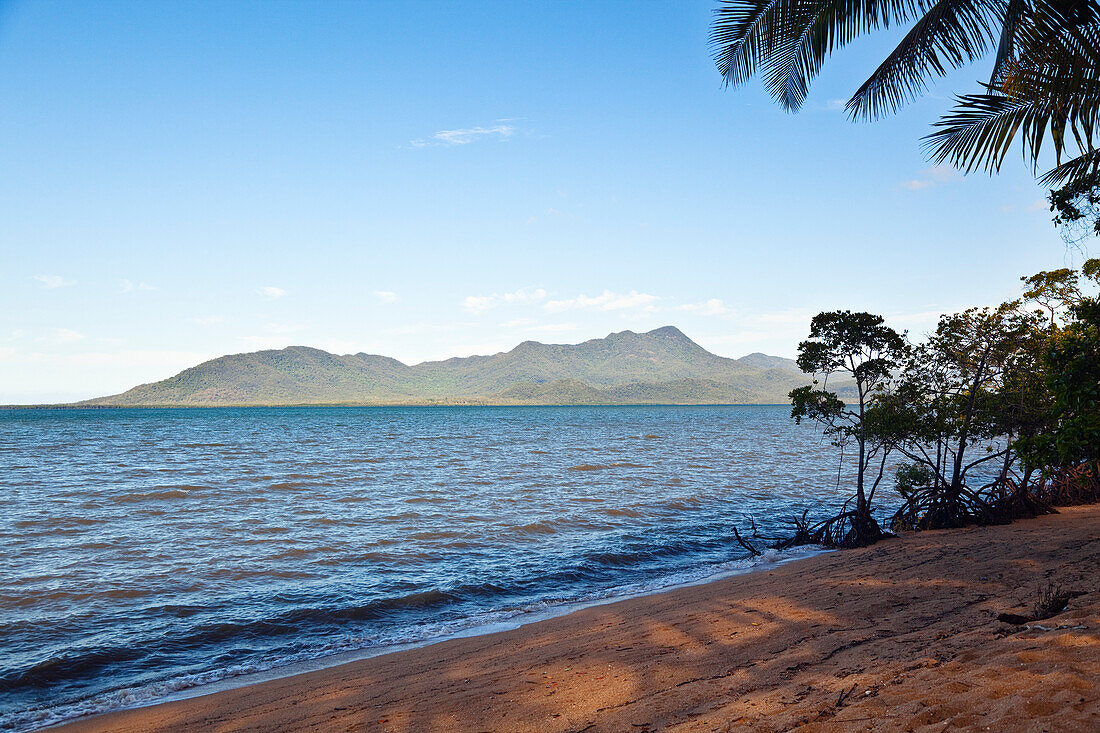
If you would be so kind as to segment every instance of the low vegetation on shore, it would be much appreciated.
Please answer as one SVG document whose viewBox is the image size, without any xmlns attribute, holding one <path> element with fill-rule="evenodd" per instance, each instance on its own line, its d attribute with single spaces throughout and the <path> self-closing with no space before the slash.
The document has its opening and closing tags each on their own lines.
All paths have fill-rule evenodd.
<svg viewBox="0 0 1100 733">
<path fill-rule="evenodd" d="M 937 328 L 924 342 L 914 343 L 885 324 L 879 315 L 846 311 L 821 313 L 812 320 L 810 338 L 800 344 L 798 366 L 814 376 L 814 383 L 791 391 L 792 418 L 819 423 L 843 456 L 849 450 L 855 454 L 855 487 L 841 512 L 812 525 L 803 517 L 794 519 L 794 536 L 773 539 L 777 546 L 814 543 L 838 547 L 867 546 L 893 531 L 949 528 L 975 524 L 996 524 L 1055 511 L 1055 507 L 1100 501 L 1100 297 L 1087 291 L 1100 283 L 1100 259 L 1089 259 L 1079 271 L 1067 268 L 1026 277 L 1023 298 L 992 308 L 975 308 L 941 317 Z M 874 500 L 886 477 L 887 458 L 901 459 L 892 481 L 904 503 L 890 511 L 884 527 Z M 854 398 L 844 399 L 829 387 L 829 379 L 844 375 L 855 385 Z M 738 534 L 738 539 L 751 553 L 759 550 Z"/>
</svg>

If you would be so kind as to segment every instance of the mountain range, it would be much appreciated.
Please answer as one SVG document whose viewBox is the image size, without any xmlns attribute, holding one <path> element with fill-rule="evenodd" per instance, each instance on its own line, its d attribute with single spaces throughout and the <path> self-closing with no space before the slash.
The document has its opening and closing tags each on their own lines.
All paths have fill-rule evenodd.
<svg viewBox="0 0 1100 733">
<path fill-rule="evenodd" d="M 393 358 L 363 353 L 340 355 L 305 346 L 228 355 L 199 364 L 163 381 L 140 385 L 120 394 L 79 403 L 84 406 L 204 406 L 333 404 L 751 404 L 786 403 L 789 390 L 810 382 L 793 360 L 756 353 L 737 359 L 724 358 L 705 350 L 672 325 L 642 333 L 625 331 L 573 345 L 547 344 L 527 340 L 508 352 L 408 365 Z"/>
</svg>

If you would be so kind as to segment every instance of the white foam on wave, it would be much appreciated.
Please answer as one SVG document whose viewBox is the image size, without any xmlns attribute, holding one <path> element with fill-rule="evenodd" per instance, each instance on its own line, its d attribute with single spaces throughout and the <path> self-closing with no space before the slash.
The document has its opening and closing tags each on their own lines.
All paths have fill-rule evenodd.
<svg viewBox="0 0 1100 733">
<path fill-rule="evenodd" d="M 199 696 L 408 649 L 421 647 L 449 639 L 475 636 L 504 631 L 590 607 L 705 583 L 772 567 L 829 551 L 819 546 L 804 546 L 785 551 L 765 550 L 760 557 L 715 563 L 672 572 L 649 580 L 623 584 L 581 595 L 544 598 L 530 604 L 489 610 L 454 621 L 417 624 L 384 636 L 352 636 L 296 654 L 286 655 L 261 663 L 229 666 L 196 674 L 180 675 L 163 681 L 101 694 L 81 701 L 45 708 L 0 714 L 0 730 L 23 733 L 59 724 L 76 718 Z"/>
</svg>

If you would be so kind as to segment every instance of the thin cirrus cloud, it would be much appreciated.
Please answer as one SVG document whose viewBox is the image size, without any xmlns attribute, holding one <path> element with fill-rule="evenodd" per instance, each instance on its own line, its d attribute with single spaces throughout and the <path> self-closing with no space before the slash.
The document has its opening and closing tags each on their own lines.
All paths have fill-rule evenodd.
<svg viewBox="0 0 1100 733">
<path fill-rule="evenodd" d="M 155 291 L 157 288 L 144 282 L 138 282 L 136 283 L 127 279 L 122 279 L 120 282 L 120 291 L 124 293 L 137 292 L 144 292 Z"/>
<path fill-rule="evenodd" d="M 1000 209 L 1002 213 L 1009 213 L 1021 210 L 1028 212 L 1032 212 L 1039 211 L 1051 208 L 1047 199 L 1035 199 L 1029 204 L 1022 206 L 1015 204 L 1004 205 Z"/>
<path fill-rule="evenodd" d="M 499 324 L 501 328 L 516 329 L 523 332 L 541 332 L 552 333 L 574 331 L 580 327 L 576 324 L 567 322 L 559 323 L 546 323 L 540 324 L 529 318 L 516 318 Z"/>
<path fill-rule="evenodd" d="M 300 324 L 280 323 L 269 322 L 263 325 L 263 329 L 266 333 L 273 334 L 289 334 L 299 332 L 305 330 L 306 326 Z"/>
<path fill-rule="evenodd" d="M 476 126 L 467 128 L 444 130 L 440 130 L 425 138 L 414 139 L 409 142 L 409 147 L 418 148 L 465 145 L 479 141 L 490 140 L 505 140 L 512 137 L 516 132 L 516 126 L 499 121 L 498 123 L 488 126 Z"/>
<path fill-rule="evenodd" d="M 239 336 L 238 340 L 252 348 L 263 350 L 273 350 L 282 349 L 292 344 L 292 341 L 285 335 L 261 335 Z"/>
<path fill-rule="evenodd" d="M 53 275 L 39 274 L 31 278 L 39 282 L 42 288 L 47 289 L 53 289 L 75 285 L 76 281 L 59 275 Z"/>
<path fill-rule="evenodd" d="M 947 165 L 936 165 L 919 172 L 917 177 L 908 181 L 904 181 L 900 184 L 902 188 L 913 191 L 921 190 L 949 183 L 961 179 L 962 175 L 957 169 Z"/>
<path fill-rule="evenodd" d="M 71 329 L 63 328 L 54 328 L 46 335 L 41 337 L 39 340 L 56 345 L 61 345 L 74 343 L 83 339 L 84 335 Z"/>
<path fill-rule="evenodd" d="M 380 302 L 390 304 L 397 303 L 400 299 L 397 293 L 390 291 L 385 291 L 377 290 L 372 293 Z"/>
<path fill-rule="evenodd" d="M 655 304 L 660 298 L 654 295 L 633 290 L 628 293 L 617 293 L 605 289 L 602 294 L 595 296 L 579 295 L 575 298 L 549 301 L 544 305 L 544 309 L 549 312 L 557 312 L 588 309 L 603 311 L 608 311 L 630 309 L 655 310 Z"/>
<path fill-rule="evenodd" d="M 281 288 L 272 286 L 263 286 L 256 289 L 257 294 L 269 300 L 274 300 L 282 297 L 286 295 L 287 291 Z"/>
<path fill-rule="evenodd" d="M 681 310 L 705 316 L 714 316 L 725 315 L 731 313 L 731 309 L 724 305 L 723 301 L 717 298 L 713 298 L 708 300 L 697 303 L 685 304 L 678 307 Z"/>
<path fill-rule="evenodd" d="M 6 356 L 8 361 L 23 363 L 31 363 L 88 367 L 116 367 L 120 368 L 153 367 L 180 370 L 211 358 L 216 355 L 206 353 L 181 351 L 159 350 L 80 351 L 76 352 L 11 351 L 5 352 L 0 349 L 0 359 Z"/>
<path fill-rule="evenodd" d="M 477 315 L 502 305 L 511 304 L 532 304 L 540 302 L 546 298 L 547 292 L 541 288 L 528 288 L 524 287 L 512 292 L 496 293 L 489 295 L 467 296 L 462 302 L 463 309 L 470 313 Z"/>
<path fill-rule="evenodd" d="M 536 325 L 532 325 L 522 329 L 529 332 L 556 333 L 574 331 L 579 328 L 577 324 L 566 322 L 561 323 L 552 323 Z"/>
</svg>

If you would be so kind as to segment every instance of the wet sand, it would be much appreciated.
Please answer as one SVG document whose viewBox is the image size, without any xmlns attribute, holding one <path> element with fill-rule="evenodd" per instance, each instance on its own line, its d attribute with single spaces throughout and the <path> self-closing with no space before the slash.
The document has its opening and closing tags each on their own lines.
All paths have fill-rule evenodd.
<svg viewBox="0 0 1100 733">
<path fill-rule="evenodd" d="M 825 554 L 762 572 L 587 609 L 506 632 L 451 641 L 199 697 L 83 719 L 61 727 L 64 731 L 502 731 L 834 731 L 1100 731 L 1100 506 L 1065 508 L 1059 514 L 996 527 L 910 534 L 866 549 Z M 1052 581 L 1080 593 L 1062 613 L 1026 628 L 996 621 L 998 612 L 1029 613 L 1038 587 Z"/>
</svg>

